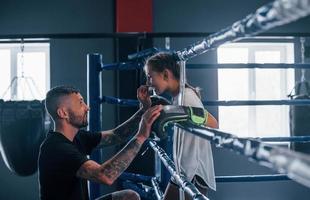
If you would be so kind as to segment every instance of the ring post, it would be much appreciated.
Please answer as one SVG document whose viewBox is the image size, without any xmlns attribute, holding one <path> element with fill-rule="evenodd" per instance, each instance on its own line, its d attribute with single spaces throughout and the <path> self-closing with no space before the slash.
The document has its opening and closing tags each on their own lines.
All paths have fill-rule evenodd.
<svg viewBox="0 0 310 200">
<path fill-rule="evenodd" d="M 101 130 L 101 122 L 102 118 L 100 114 L 101 103 L 100 96 L 100 85 L 101 81 L 100 72 L 102 68 L 102 55 L 100 54 L 88 54 L 87 57 L 87 100 L 88 104 L 91 108 L 88 117 L 89 124 L 88 126 L 88 130 L 92 132 L 96 132 Z M 100 185 L 97 183 L 89 182 L 88 186 L 90 191 L 89 195 L 91 200 L 92 200 L 99 196 L 100 194 Z M 91 159 L 97 161 L 97 163 L 100 159 L 100 152 L 101 151 L 97 150 L 90 155 Z"/>
</svg>

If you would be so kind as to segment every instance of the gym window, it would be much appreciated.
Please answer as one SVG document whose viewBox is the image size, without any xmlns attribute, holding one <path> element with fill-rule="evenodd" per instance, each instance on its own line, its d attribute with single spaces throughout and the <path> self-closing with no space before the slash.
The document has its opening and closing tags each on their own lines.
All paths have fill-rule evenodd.
<svg viewBox="0 0 310 200">
<path fill-rule="evenodd" d="M 219 100 L 280 100 L 287 99 L 287 96 L 292 89 L 295 81 L 294 73 L 294 69 L 218 69 L 218 90 Z M 221 130 L 234 133 L 240 137 L 254 137 L 289 136 L 289 106 L 245 106 L 227 107 L 221 106 L 219 109 L 219 126 Z M 218 63 L 294 63 L 294 42 L 262 42 L 258 43 L 250 42 L 248 43 L 233 43 L 220 46 L 217 50 L 218 59 Z"/>
<path fill-rule="evenodd" d="M 31 100 L 36 99 L 41 100 L 45 98 L 45 93 L 50 87 L 50 77 L 49 70 L 50 66 L 49 51 L 49 43 L 0 43 L 0 65 L 1 69 L 0 78 L 1 83 L 0 86 L 0 99 L 9 100 Z"/>
</svg>

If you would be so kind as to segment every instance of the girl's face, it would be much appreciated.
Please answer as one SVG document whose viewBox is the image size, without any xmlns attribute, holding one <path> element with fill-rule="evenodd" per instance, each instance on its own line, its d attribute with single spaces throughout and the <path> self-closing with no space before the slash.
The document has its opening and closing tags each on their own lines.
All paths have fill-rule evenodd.
<svg viewBox="0 0 310 200">
<path fill-rule="evenodd" d="M 166 77 L 165 79 L 164 72 L 157 72 L 152 70 L 152 67 L 148 66 L 147 65 L 146 71 L 147 81 L 147 85 L 154 87 L 155 91 L 157 94 L 161 94 L 167 90 L 168 82 Z"/>
</svg>

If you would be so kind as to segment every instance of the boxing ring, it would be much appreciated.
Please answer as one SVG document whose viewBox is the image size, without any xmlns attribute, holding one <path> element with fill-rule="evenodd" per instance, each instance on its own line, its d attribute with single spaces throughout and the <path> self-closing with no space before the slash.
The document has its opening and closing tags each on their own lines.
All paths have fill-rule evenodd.
<svg viewBox="0 0 310 200">
<path fill-rule="evenodd" d="M 237 176 L 226 176 L 216 177 L 216 182 L 250 182 L 291 180 L 310 188 L 310 156 L 302 153 L 267 143 L 266 142 L 309 142 L 310 136 L 277 137 L 267 138 L 240 138 L 231 133 L 224 132 L 220 130 L 200 126 L 192 123 L 170 121 L 171 125 L 185 130 L 195 135 L 210 141 L 217 147 L 228 149 L 235 153 L 242 155 L 259 165 L 266 167 L 278 172 L 277 174 L 263 175 Z M 278 26 L 281 26 L 299 19 L 310 14 L 310 0 L 295 0 L 289 1 L 281 0 L 277 0 L 273 2 L 261 7 L 253 14 L 248 15 L 243 19 L 226 28 L 183 50 L 174 52 L 175 59 L 181 62 L 183 69 L 181 84 L 184 89 L 185 75 L 185 66 L 187 60 L 204 53 L 221 45 L 228 42 L 238 41 L 244 38 L 254 36 Z M 102 96 L 100 86 L 102 82 L 100 73 L 105 70 L 122 70 L 141 69 L 144 65 L 141 58 L 145 58 L 157 52 L 156 48 L 129 56 L 132 61 L 125 63 L 104 64 L 102 60 L 102 55 L 98 54 L 88 54 L 87 59 L 87 82 L 88 92 L 87 96 L 88 102 L 91 108 L 89 116 L 89 130 L 94 131 L 101 130 L 100 117 L 100 104 L 104 103 L 117 104 L 123 106 L 138 106 L 138 101 L 133 99 L 123 99 L 107 96 Z M 163 194 L 160 187 L 161 177 L 150 177 L 139 174 L 124 173 L 120 178 L 128 188 L 136 189 L 143 198 L 158 199 L 163 199 Z M 198 191 L 196 187 L 190 182 L 182 172 L 178 174 L 173 162 L 164 150 L 157 144 L 155 140 L 150 139 L 148 142 L 150 146 L 179 186 L 194 199 L 209 199 Z M 264 100 L 256 101 L 252 100 L 250 101 L 203 101 L 204 106 L 241 106 L 276 105 L 310 105 L 310 100 Z M 231 64 L 203 65 L 187 65 L 186 68 L 198 69 L 223 68 L 278 68 L 286 69 L 290 68 L 299 69 L 310 69 L 310 64 L 300 63 L 302 64 L 249 64 L 237 65 Z M 151 184 L 146 191 L 134 184 L 134 182 L 143 182 Z M 98 185 L 91 185 L 91 198 L 98 196 Z M 94 154 L 93 159 L 98 160 L 100 155 Z"/>
</svg>

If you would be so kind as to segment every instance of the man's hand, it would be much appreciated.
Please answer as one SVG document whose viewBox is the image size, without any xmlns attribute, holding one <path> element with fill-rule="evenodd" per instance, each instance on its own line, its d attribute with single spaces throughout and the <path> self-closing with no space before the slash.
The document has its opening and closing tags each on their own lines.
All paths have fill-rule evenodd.
<svg viewBox="0 0 310 200">
<path fill-rule="evenodd" d="M 161 109 L 162 111 L 162 107 L 161 105 L 157 105 L 155 106 L 150 108 L 144 113 L 140 122 L 139 128 L 138 132 L 136 136 L 137 140 L 142 143 L 150 136 L 151 128 L 153 123 L 160 115 Z"/>
<path fill-rule="evenodd" d="M 161 104 L 148 109 L 143 115 L 140 123 L 138 132 L 135 137 L 132 138 L 122 150 L 121 150 L 114 156 L 102 164 L 101 165 L 94 161 L 90 160 L 84 162 L 78 170 L 76 174 L 79 177 L 90 180 L 105 184 L 111 185 L 129 165 L 138 153 L 141 147 L 145 140 L 149 137 L 151 129 L 152 124 L 160 114 L 162 108 Z"/>
<path fill-rule="evenodd" d="M 142 85 L 138 88 L 137 93 L 137 98 L 139 101 L 141 105 L 143 110 L 146 110 L 151 107 L 151 101 L 150 96 L 148 91 L 148 87 L 146 85 Z"/>
</svg>

